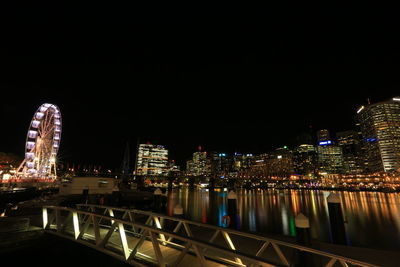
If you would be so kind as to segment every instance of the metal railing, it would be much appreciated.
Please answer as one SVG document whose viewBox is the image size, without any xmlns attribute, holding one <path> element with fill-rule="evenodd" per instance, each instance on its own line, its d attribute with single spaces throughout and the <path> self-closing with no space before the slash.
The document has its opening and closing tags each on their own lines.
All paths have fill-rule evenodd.
<svg viewBox="0 0 400 267">
<path fill-rule="evenodd" d="M 376 266 L 370 264 L 307 247 L 259 236 L 252 234 L 195 222 L 175 217 L 139 210 L 84 204 L 79 204 L 77 209 L 49 206 L 43 207 L 43 227 L 49 232 L 72 239 L 89 246 L 134 265 L 143 266 L 150 263 L 162 266 L 183 266 L 189 262 L 197 261 L 202 266 L 293 266 L 298 258 L 297 256 L 299 252 L 312 255 L 313 262 L 320 266 Z"/>
</svg>

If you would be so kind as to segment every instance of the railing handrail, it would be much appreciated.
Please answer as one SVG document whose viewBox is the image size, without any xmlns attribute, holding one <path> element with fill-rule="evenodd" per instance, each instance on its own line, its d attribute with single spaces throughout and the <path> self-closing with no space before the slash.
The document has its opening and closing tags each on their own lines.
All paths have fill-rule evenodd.
<svg viewBox="0 0 400 267">
<path fill-rule="evenodd" d="M 146 211 L 141 210 L 99 205 L 93 204 L 77 204 L 77 207 L 82 206 L 99 208 L 117 210 L 127 212 L 133 212 L 139 214 L 157 217 L 164 218 L 175 221 L 180 222 L 184 222 L 189 224 L 207 228 L 215 230 L 219 230 L 224 231 L 231 234 L 245 237 L 258 240 L 263 241 L 269 242 L 288 247 L 322 256 L 336 259 L 363 266 L 377 266 L 372 264 L 367 263 L 357 260 L 334 254 L 327 252 L 304 246 L 283 241 L 270 238 L 236 230 L 233 229 L 220 227 L 216 226 L 193 221 L 181 218 L 174 217 L 167 215 Z"/>
<path fill-rule="evenodd" d="M 238 256 L 251 262 L 256 263 L 263 265 L 274 266 L 278 266 L 274 263 L 270 263 L 259 257 L 251 255 L 248 255 L 242 252 L 234 251 L 218 246 L 214 244 L 210 244 L 192 237 L 187 237 L 168 231 L 140 223 L 128 221 L 114 217 L 86 211 L 66 207 L 52 206 L 43 206 L 43 208 L 50 209 L 68 211 L 95 217 L 132 226 L 152 232 L 159 234 L 164 234 L 185 242 L 189 242 L 195 245 L 212 250 L 234 257 L 238 257 Z"/>
</svg>

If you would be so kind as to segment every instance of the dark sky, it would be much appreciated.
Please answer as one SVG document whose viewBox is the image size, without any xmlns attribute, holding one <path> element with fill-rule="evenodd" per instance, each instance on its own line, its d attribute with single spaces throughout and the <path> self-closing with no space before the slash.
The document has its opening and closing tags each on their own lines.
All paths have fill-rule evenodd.
<svg viewBox="0 0 400 267">
<path fill-rule="evenodd" d="M 1 128 L 0 151 L 22 154 L 28 125 L 37 107 L 46 101 L 60 106 L 63 118 L 63 131 L 60 155 L 64 161 L 86 162 L 119 167 L 127 140 L 135 145 L 137 139 L 166 145 L 171 150 L 171 157 L 183 163 L 200 144 L 205 150 L 259 152 L 285 145 L 292 145 L 295 137 L 305 131 L 327 128 L 334 132 L 352 128 L 355 110 L 369 98 L 374 102 L 400 95 L 398 24 L 396 14 L 388 9 L 324 7 L 298 10 L 297 7 L 260 10 L 253 15 L 246 10 L 242 15 L 239 9 L 204 15 L 175 16 L 166 12 L 156 18 L 141 14 L 140 10 L 121 7 L 79 8 L 34 6 L 2 11 L 2 36 L 0 89 L 1 93 Z"/>
</svg>

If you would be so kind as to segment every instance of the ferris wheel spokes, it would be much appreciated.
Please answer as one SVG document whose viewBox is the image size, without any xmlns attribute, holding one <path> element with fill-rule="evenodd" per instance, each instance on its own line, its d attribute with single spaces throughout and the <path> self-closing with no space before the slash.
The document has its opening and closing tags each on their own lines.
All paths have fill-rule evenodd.
<svg viewBox="0 0 400 267">
<path fill-rule="evenodd" d="M 17 170 L 17 174 L 25 178 L 56 178 L 56 159 L 61 137 L 61 114 L 58 107 L 52 104 L 47 103 L 40 106 L 34 115 L 30 124 L 27 135 L 25 149 L 25 158 Z"/>
</svg>

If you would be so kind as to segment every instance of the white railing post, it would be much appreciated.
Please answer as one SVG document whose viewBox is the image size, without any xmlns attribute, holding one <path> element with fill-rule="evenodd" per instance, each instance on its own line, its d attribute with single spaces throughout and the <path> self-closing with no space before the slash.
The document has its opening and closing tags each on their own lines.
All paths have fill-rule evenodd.
<svg viewBox="0 0 400 267">
<path fill-rule="evenodd" d="M 127 240 L 123 223 L 118 223 L 119 234 L 120 236 L 122 247 L 123 252 L 126 260 L 129 258 L 129 254 L 130 254 Z"/>
<path fill-rule="evenodd" d="M 158 218 L 159 217 L 153 217 L 153 219 L 157 228 L 160 229 L 162 229 L 161 224 Z M 166 241 L 165 236 L 164 234 L 161 234 L 159 235 L 161 240 L 163 241 Z M 165 244 L 167 243 L 163 242 L 163 245 L 167 245 Z"/>
<path fill-rule="evenodd" d="M 222 234 L 224 238 L 230 249 L 235 251 L 236 249 L 229 235 L 226 231 L 221 231 Z M 235 261 L 240 264 L 243 264 L 240 258 L 236 257 L 235 256 Z"/>
<path fill-rule="evenodd" d="M 162 267 L 166 267 L 165 261 L 160 248 L 159 243 L 156 237 L 155 233 L 151 232 L 150 231 L 150 236 L 153 247 L 153 249 L 155 253 L 158 263 L 159 266 Z"/>
<path fill-rule="evenodd" d="M 43 225 L 43 229 L 46 229 L 48 222 L 48 217 L 47 208 L 43 207 L 42 209 Z"/>
<path fill-rule="evenodd" d="M 74 233 L 75 239 L 77 239 L 79 235 L 79 222 L 78 215 L 76 211 L 74 211 L 73 214 L 73 223 Z"/>
<path fill-rule="evenodd" d="M 114 217 L 114 213 L 112 209 L 108 209 L 109 215 L 110 217 Z M 111 220 L 111 225 L 114 224 L 114 220 Z"/>
</svg>

